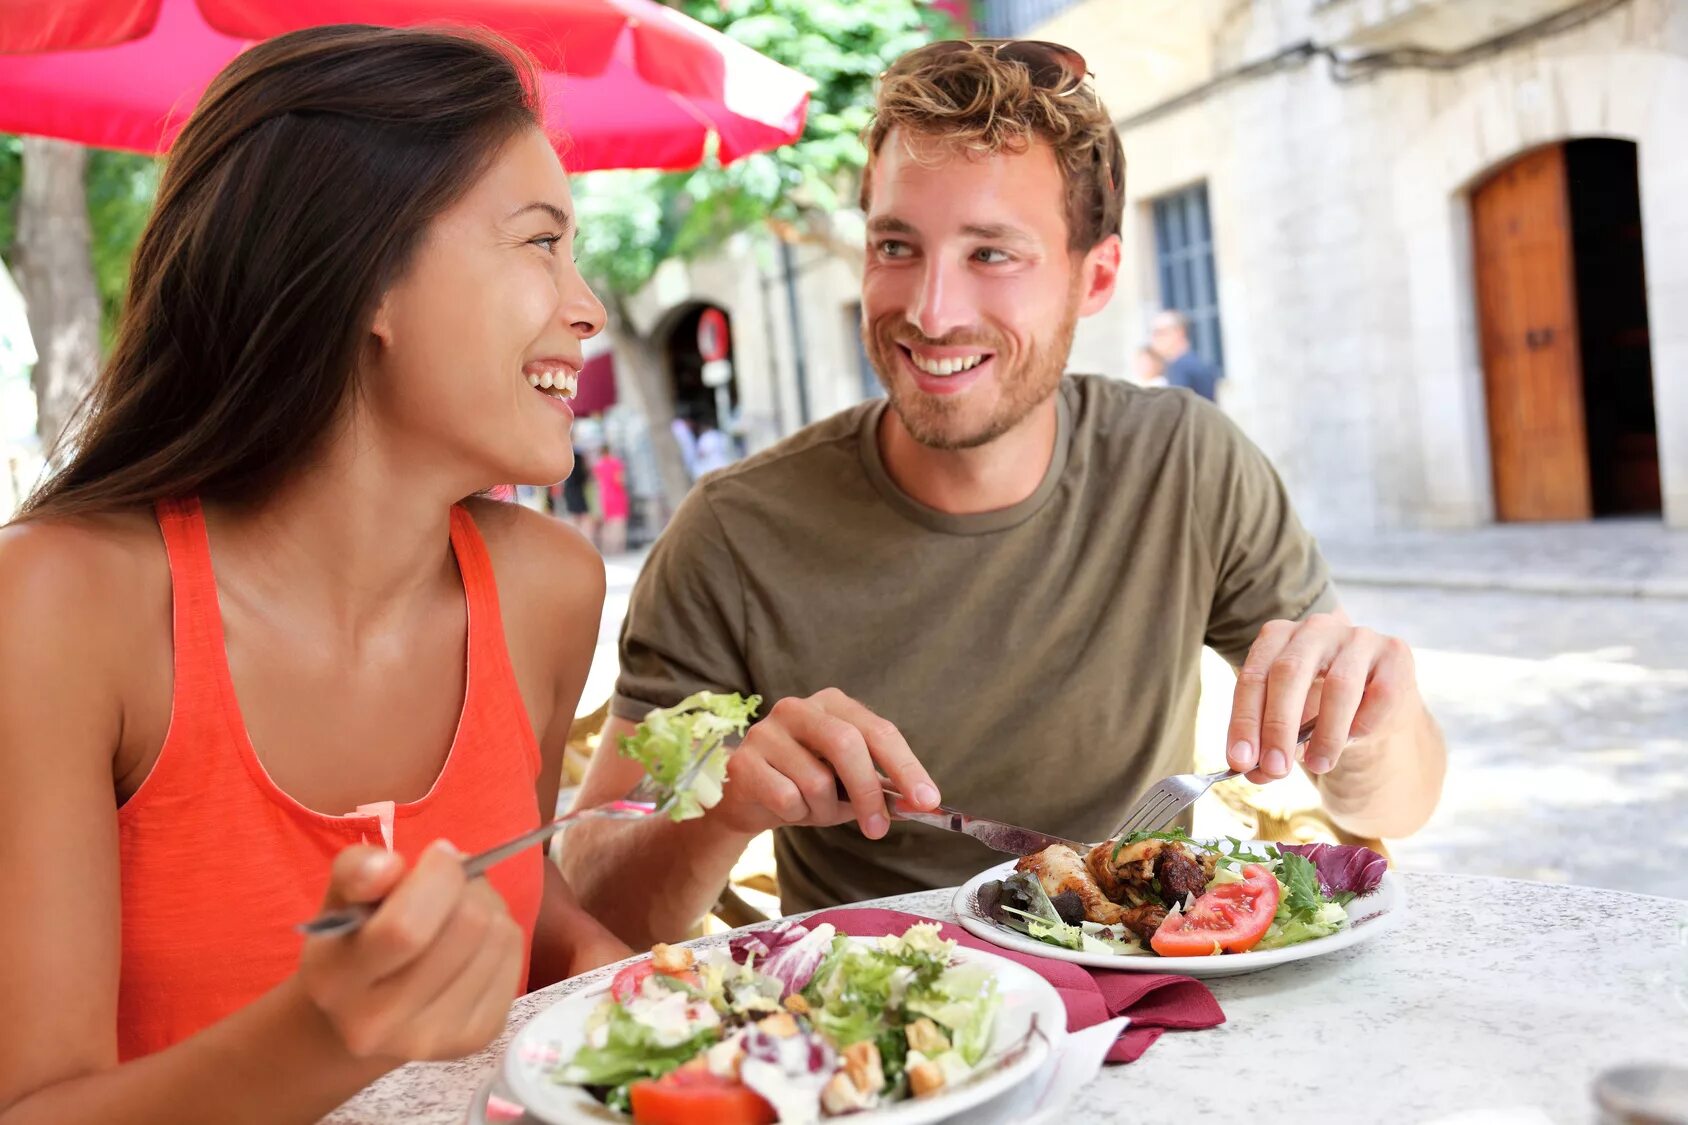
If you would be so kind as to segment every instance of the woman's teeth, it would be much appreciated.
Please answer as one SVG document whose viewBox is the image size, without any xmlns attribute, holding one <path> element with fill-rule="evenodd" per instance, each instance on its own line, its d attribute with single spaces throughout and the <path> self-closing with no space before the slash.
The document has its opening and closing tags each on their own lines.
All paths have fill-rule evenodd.
<svg viewBox="0 0 1688 1125">
<path fill-rule="evenodd" d="M 575 372 L 561 368 L 547 368 L 541 371 L 528 371 L 525 376 L 531 387 L 544 391 L 552 391 L 559 397 L 572 398 L 577 394 L 578 376 Z"/>
<path fill-rule="evenodd" d="M 909 354 L 915 366 L 927 374 L 938 376 L 953 375 L 971 369 L 988 357 L 983 354 L 977 354 L 939 359 L 929 359 L 911 350 Z"/>
</svg>

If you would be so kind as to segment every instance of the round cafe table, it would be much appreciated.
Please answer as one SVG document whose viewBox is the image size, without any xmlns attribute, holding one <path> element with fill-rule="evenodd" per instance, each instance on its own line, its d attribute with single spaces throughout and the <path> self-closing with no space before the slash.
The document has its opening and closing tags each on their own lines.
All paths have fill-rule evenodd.
<svg viewBox="0 0 1688 1125">
<path fill-rule="evenodd" d="M 1395 929 L 1357 947 L 1260 972 L 1208 982 L 1228 1018 L 1214 1030 L 1165 1033 L 1136 1064 L 1108 1066 L 1067 1105 L 1065 1120 L 1088 1122 L 1166 1119 L 1305 1125 L 1311 1121 L 1468 1125 L 1527 1125 L 1596 1121 L 1592 1080 L 1607 1067 L 1643 1062 L 1682 1064 L 1688 1059 L 1688 902 L 1573 886 L 1437 874 L 1406 874 L 1406 918 Z M 559 998 L 605 982 L 613 967 L 589 973 L 517 1000 L 506 1033 L 491 1049 L 461 1061 L 407 1065 L 371 1085 L 325 1119 L 335 1125 L 460 1125 L 500 1066 L 502 1048 L 512 1031 Z M 898 896 L 869 904 L 954 922 L 949 890 Z"/>
</svg>

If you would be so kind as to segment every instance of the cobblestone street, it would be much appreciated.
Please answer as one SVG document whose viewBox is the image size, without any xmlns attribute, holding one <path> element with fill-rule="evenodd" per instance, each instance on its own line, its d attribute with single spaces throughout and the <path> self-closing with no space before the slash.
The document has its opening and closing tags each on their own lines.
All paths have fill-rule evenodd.
<svg viewBox="0 0 1688 1125">
<path fill-rule="evenodd" d="M 1688 602 L 1679 601 L 1348 587 L 1342 593 L 1354 619 L 1408 640 L 1416 650 L 1422 687 L 1449 740 L 1452 766 L 1443 802 L 1431 824 L 1417 836 L 1392 847 L 1407 867 L 1571 882 L 1688 899 L 1688 664 Z"/>
</svg>

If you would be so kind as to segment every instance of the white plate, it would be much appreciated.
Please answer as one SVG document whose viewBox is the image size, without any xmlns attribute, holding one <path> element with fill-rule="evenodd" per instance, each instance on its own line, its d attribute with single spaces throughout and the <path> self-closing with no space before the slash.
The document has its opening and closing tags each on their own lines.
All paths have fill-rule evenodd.
<svg viewBox="0 0 1688 1125">
<path fill-rule="evenodd" d="M 1075 951 L 1034 939 L 993 921 L 979 907 L 976 894 L 985 882 L 1002 879 L 1013 873 L 1016 861 L 1009 861 L 979 873 L 958 889 L 952 906 L 961 926 L 976 936 L 1008 950 L 1075 963 L 1089 967 L 1205 977 L 1220 977 L 1240 974 L 1337 952 L 1375 937 L 1393 927 L 1405 913 L 1406 902 L 1401 880 L 1393 871 L 1386 871 L 1378 888 L 1371 895 L 1353 900 L 1348 906 L 1350 924 L 1335 934 L 1279 949 L 1203 957 L 1164 957 L 1153 955 L 1122 955 Z"/>
<path fill-rule="evenodd" d="M 954 952 L 955 961 L 985 963 L 994 971 L 1001 1000 L 996 1012 L 989 1055 L 1025 1038 L 1034 1018 L 1044 1037 L 1032 1037 L 1031 1048 L 1012 1063 L 938 1096 L 902 1102 L 879 1110 L 848 1115 L 852 1125 L 919 1125 L 940 1120 L 993 1098 L 1034 1074 L 1066 1033 L 1066 1011 L 1057 993 L 1042 977 L 1006 958 L 960 946 Z M 580 1125 L 611 1122 L 625 1124 L 632 1119 L 603 1105 L 580 1087 L 555 1082 L 549 1075 L 582 1046 L 587 1019 L 608 994 L 607 987 L 567 998 L 538 1014 L 513 1037 L 504 1057 L 504 1078 L 512 1093 L 530 1114 L 552 1125 Z"/>
</svg>

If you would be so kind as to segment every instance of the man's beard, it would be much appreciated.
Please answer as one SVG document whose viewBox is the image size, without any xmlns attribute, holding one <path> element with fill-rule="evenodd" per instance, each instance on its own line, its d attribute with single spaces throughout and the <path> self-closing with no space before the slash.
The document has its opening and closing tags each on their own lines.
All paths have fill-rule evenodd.
<svg viewBox="0 0 1688 1125">
<path fill-rule="evenodd" d="M 1063 375 L 1076 329 L 1078 301 L 1070 300 L 1056 331 L 1043 342 L 1035 344 L 1012 370 L 1005 366 L 1005 352 L 987 337 L 965 334 L 935 340 L 916 335 L 900 314 L 889 315 L 877 324 L 863 325 L 863 339 L 878 378 L 904 427 L 919 444 L 938 450 L 966 450 L 988 445 L 1013 429 L 1056 391 Z M 900 342 L 937 347 L 975 346 L 995 352 L 991 362 L 999 366 L 990 376 L 998 387 L 998 400 L 990 416 L 970 430 L 960 430 L 967 394 L 951 397 L 926 394 L 898 374 L 902 361 Z"/>
</svg>

